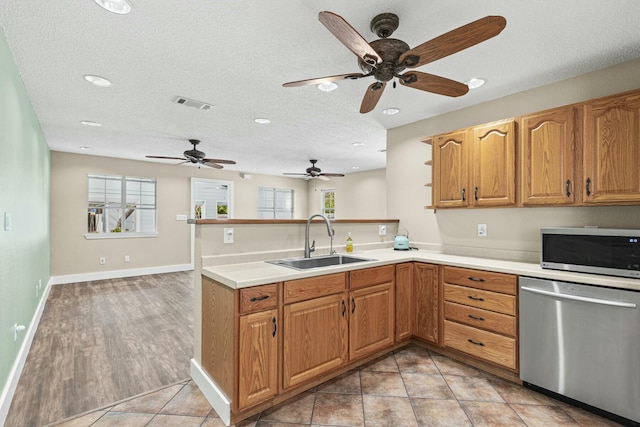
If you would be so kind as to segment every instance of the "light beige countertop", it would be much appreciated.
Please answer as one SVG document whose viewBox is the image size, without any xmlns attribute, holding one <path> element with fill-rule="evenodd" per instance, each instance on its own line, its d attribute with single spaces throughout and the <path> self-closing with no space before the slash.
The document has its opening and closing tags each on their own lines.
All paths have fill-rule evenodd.
<svg viewBox="0 0 640 427">
<path fill-rule="evenodd" d="M 373 259 L 371 261 L 302 270 L 298 270 L 261 261 L 205 267 L 202 268 L 202 275 L 235 289 L 284 281 L 368 268 L 385 265 L 413 261 L 498 272 L 524 276 L 633 290 L 640 291 L 640 279 L 635 279 L 543 269 L 536 263 L 532 263 L 452 255 L 425 250 L 396 251 L 391 248 L 350 253 L 350 255 Z"/>
</svg>

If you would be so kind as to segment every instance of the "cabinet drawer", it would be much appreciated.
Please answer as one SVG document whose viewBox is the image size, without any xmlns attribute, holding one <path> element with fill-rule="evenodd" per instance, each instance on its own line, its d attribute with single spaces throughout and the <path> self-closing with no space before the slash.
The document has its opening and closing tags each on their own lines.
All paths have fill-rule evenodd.
<svg viewBox="0 0 640 427">
<path fill-rule="evenodd" d="M 334 274 L 326 275 L 284 282 L 284 303 L 286 304 L 316 298 L 342 292 L 346 289 L 346 273 L 336 273 Z"/>
<path fill-rule="evenodd" d="M 377 267 L 360 270 L 350 271 L 350 289 L 357 289 L 373 285 L 394 282 L 395 265 L 386 265 L 388 266 Z"/>
<path fill-rule="evenodd" d="M 240 289 L 240 314 L 244 314 L 274 308 L 277 306 L 277 284 L 270 284 L 268 285 L 257 286 L 253 287 Z"/>
<path fill-rule="evenodd" d="M 505 314 L 515 316 L 516 312 L 516 297 L 512 295 L 508 295 L 461 286 L 446 284 L 444 286 L 444 300 L 483 309 Z"/>
<path fill-rule="evenodd" d="M 473 356 L 511 369 L 516 370 L 516 339 L 492 333 L 468 326 L 445 320 L 444 325 L 444 345 L 461 351 L 469 354 Z"/>
<path fill-rule="evenodd" d="M 514 275 L 484 271 L 446 266 L 444 269 L 444 283 L 471 287 L 479 289 L 503 293 L 512 295 L 516 295 L 517 283 L 517 276 Z"/>
<path fill-rule="evenodd" d="M 451 320 L 471 326 L 495 332 L 513 337 L 516 337 L 516 318 L 512 316 L 493 312 L 455 303 L 451 302 L 445 302 L 444 307 L 445 318 Z"/>
</svg>

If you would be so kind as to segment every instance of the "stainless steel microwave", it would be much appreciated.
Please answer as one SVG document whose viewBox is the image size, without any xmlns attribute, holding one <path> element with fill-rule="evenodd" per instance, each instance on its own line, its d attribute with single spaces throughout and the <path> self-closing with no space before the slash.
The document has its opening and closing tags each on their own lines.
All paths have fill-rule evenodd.
<svg viewBox="0 0 640 427">
<path fill-rule="evenodd" d="M 587 227 L 583 228 L 541 228 L 541 268 L 636 278 L 640 278 L 640 230 L 620 229 L 610 229 Z"/>
</svg>

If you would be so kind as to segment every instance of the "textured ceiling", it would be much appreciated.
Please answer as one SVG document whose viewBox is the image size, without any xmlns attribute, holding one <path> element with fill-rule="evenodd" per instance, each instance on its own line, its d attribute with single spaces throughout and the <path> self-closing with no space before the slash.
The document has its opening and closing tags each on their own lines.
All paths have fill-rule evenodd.
<svg viewBox="0 0 640 427">
<path fill-rule="evenodd" d="M 385 167 L 386 130 L 391 128 L 640 57 L 640 2 L 631 0 L 541 0 L 522 2 L 510 0 L 449 1 L 352 0 L 347 2 L 286 0 L 223 0 L 155 1 L 131 0 L 133 12 L 123 16 L 106 12 L 92 0 L 60 1 L 26 0 L 1 0 L 0 21 L 51 150 L 143 160 L 145 155 L 181 156 L 190 137 L 203 140 L 199 148 L 210 157 L 237 160 L 237 165 L 224 167 L 230 170 L 278 175 L 284 172 L 302 172 L 314 157 L 324 172 L 351 173 L 353 165 L 365 170 Z M 360 71 L 355 57 L 318 20 L 318 11 L 329 10 L 342 16 L 369 42 L 377 38 L 369 29 L 370 18 L 381 12 L 393 12 L 400 16 L 400 25 L 392 37 L 404 40 L 411 47 L 487 15 L 504 15 L 508 24 L 498 37 L 418 69 L 462 82 L 472 77 L 486 78 L 488 84 L 459 98 L 450 98 L 400 86 L 386 89 L 374 112 L 359 114 L 360 103 L 371 78 L 339 82 L 339 89 L 327 94 L 312 87 L 282 88 L 284 82 Z M 170 103 L 176 94 L 215 105 L 209 112 Z M 110 89 L 93 86 L 82 79 L 84 74 L 98 74 L 115 83 Z M 385 116 L 381 111 L 389 106 L 402 109 L 399 115 Z M 257 116 L 271 119 L 270 125 L 259 125 L 252 122 Z M 80 120 L 100 121 L 102 127 L 86 127 Z M 364 142 L 365 146 L 353 147 L 352 142 Z"/>
</svg>

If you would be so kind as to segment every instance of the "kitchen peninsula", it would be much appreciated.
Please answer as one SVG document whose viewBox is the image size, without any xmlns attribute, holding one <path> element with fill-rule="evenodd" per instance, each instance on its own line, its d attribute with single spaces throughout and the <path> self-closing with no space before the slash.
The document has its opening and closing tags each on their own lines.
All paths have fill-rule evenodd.
<svg viewBox="0 0 640 427">
<path fill-rule="evenodd" d="M 638 280 L 540 269 L 539 264 L 449 255 L 422 248 L 417 251 L 394 251 L 390 240 L 376 243 L 377 236 L 369 241 L 371 249 L 359 250 L 358 245 L 354 254 L 372 260 L 353 264 L 319 268 L 302 271 L 263 262 L 268 259 L 301 256 L 300 251 L 266 251 L 261 254 L 254 252 L 227 264 L 214 263 L 209 256 L 200 255 L 201 264 L 196 273 L 196 318 L 202 329 L 195 335 L 198 352 L 192 361 L 192 377 L 226 424 L 239 421 L 410 342 L 417 342 L 428 348 L 518 382 L 517 292 L 515 284 L 519 275 L 640 290 Z M 487 324 L 477 326 L 464 318 L 481 313 Z M 196 226 L 200 240 L 216 224 Z M 377 230 L 377 222 L 356 225 Z M 356 223 L 334 225 L 355 230 Z M 268 226 L 251 224 L 254 233 Z M 356 242 L 365 240 L 361 231 L 355 234 Z"/>
</svg>

